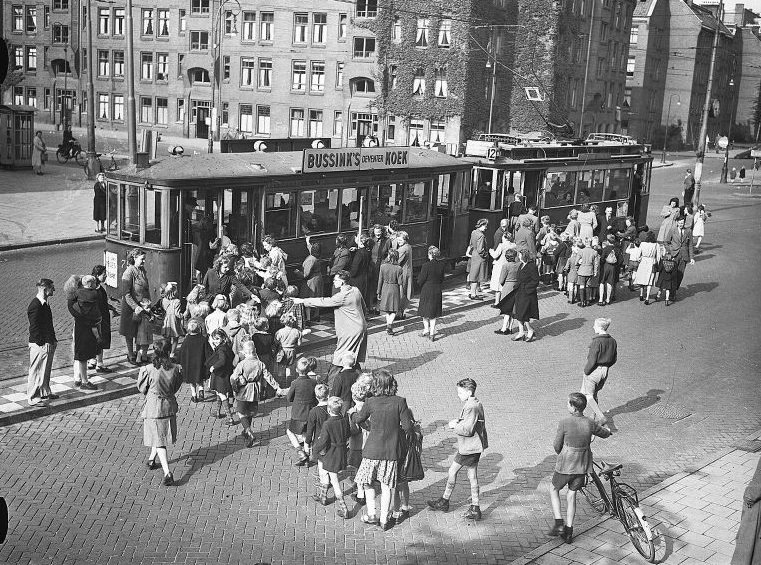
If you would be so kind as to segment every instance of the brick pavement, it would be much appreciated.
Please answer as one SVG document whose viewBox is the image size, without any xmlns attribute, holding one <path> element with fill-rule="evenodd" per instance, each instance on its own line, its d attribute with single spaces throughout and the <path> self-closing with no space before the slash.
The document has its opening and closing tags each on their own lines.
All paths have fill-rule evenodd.
<svg viewBox="0 0 761 565">
<path fill-rule="evenodd" d="M 640 494 L 640 506 L 655 532 L 656 562 L 673 565 L 728 564 L 735 549 L 735 541 L 742 511 L 742 496 L 760 461 L 761 429 L 753 434 L 738 448 L 730 448 L 713 457 L 689 473 L 680 473 Z M 550 542 L 514 561 L 511 565 L 577 565 L 638 564 L 644 562 L 632 545 L 620 522 L 615 518 L 603 517 L 576 528 L 574 543 L 570 545 L 558 540 Z"/>
</svg>

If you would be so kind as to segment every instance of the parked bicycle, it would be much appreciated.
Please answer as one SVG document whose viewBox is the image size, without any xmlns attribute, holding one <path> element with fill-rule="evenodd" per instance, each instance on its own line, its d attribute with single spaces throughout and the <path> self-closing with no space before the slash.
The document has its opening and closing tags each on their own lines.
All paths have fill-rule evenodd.
<svg viewBox="0 0 761 565">
<path fill-rule="evenodd" d="M 655 562 L 655 548 L 654 544 L 655 532 L 648 522 L 639 505 L 637 492 L 634 488 L 627 484 L 617 481 L 615 477 L 620 476 L 623 464 L 608 465 L 603 461 L 601 465 L 593 461 L 594 468 L 587 476 L 587 483 L 580 490 L 591 506 L 601 515 L 608 513 L 620 521 L 634 546 L 644 559 L 651 563 Z M 602 480 L 610 481 L 610 495 L 606 490 Z"/>
<path fill-rule="evenodd" d="M 81 145 L 75 141 L 68 144 L 59 144 L 56 153 L 56 159 L 61 164 L 67 163 L 69 159 L 74 159 L 78 165 L 82 166 L 86 164 L 86 152 L 82 150 Z"/>
<path fill-rule="evenodd" d="M 117 162 L 115 161 L 114 154 L 109 153 L 111 160 L 107 167 L 104 166 L 100 158 L 103 154 L 101 153 L 95 153 L 96 161 L 95 170 L 91 173 L 88 161 L 87 162 L 86 155 L 83 165 L 84 170 L 87 178 L 92 178 L 100 172 L 105 171 L 113 171 L 119 169 Z"/>
</svg>

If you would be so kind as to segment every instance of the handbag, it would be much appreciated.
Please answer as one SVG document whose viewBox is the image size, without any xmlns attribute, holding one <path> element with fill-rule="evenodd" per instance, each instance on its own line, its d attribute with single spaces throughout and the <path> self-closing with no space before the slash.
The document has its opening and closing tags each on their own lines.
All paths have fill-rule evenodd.
<svg viewBox="0 0 761 565">
<path fill-rule="evenodd" d="M 617 262 L 617 258 L 615 252 L 616 251 L 611 250 L 606 257 L 605 262 L 609 264 L 616 264 Z"/>
<path fill-rule="evenodd" d="M 417 481 L 424 479 L 425 475 L 421 457 L 422 449 L 422 441 L 423 437 L 419 422 L 415 422 L 413 429 L 407 436 L 408 449 L 400 475 L 403 480 L 408 482 Z"/>
</svg>

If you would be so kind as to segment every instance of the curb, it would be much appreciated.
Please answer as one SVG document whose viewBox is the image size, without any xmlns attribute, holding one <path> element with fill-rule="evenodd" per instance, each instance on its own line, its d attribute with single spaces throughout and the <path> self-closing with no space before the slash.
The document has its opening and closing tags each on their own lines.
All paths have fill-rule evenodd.
<svg viewBox="0 0 761 565">
<path fill-rule="evenodd" d="M 0 245 L 0 252 L 31 248 L 76 243 L 101 240 L 106 236 L 102 235 L 89 235 L 70 238 L 49 240 L 16 244 L 4 245 Z"/>
<path fill-rule="evenodd" d="M 738 449 L 734 447 L 728 447 L 706 457 L 685 471 L 676 474 L 668 478 L 638 494 L 640 502 L 665 489 L 676 482 L 696 473 L 707 466 Z M 509 565 L 528 565 L 540 557 L 548 553 L 552 550 L 565 544 L 562 540 L 553 539 L 510 563 Z M 609 520 L 614 519 L 611 515 L 590 519 L 579 526 L 574 525 L 574 538 Z M 748 441 L 758 438 L 761 434 L 761 429 L 751 433 L 737 441 Z"/>
<path fill-rule="evenodd" d="M 0 416 L 0 428 L 69 410 L 88 406 L 99 403 L 121 398 L 132 395 L 139 391 L 133 386 L 113 390 L 98 392 L 79 398 L 69 400 L 65 399 L 53 401 L 46 405 L 42 406 L 27 407 L 14 413 Z M 336 336 L 319 339 L 304 345 L 300 350 L 301 354 L 317 349 L 335 342 Z M 491 301 L 483 300 L 451 308 L 443 318 L 451 314 L 474 309 L 488 305 Z M 420 317 L 415 315 L 409 317 L 397 326 L 406 328 L 420 321 Z M 384 332 L 386 327 L 381 324 L 367 330 L 368 337 L 373 334 Z M 135 368 L 122 373 L 127 376 L 137 372 L 139 368 Z"/>
</svg>

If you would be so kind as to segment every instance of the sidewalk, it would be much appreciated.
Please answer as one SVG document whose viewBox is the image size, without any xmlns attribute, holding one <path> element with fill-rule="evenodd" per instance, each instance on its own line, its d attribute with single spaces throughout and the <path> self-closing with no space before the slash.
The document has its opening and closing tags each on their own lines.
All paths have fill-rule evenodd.
<svg viewBox="0 0 761 565">
<path fill-rule="evenodd" d="M 761 457 L 761 429 L 754 434 L 697 465 L 694 470 L 675 475 L 639 495 L 640 505 L 651 526 L 656 530 L 656 562 L 669 565 L 728 564 L 734 551 L 741 513 L 743 492 L 753 475 Z M 643 564 L 644 560 L 632 545 L 620 522 L 616 518 L 603 517 L 575 527 L 573 544 L 566 544 L 559 540 L 549 542 L 514 561 L 510 565 L 584 565 Z M 587 504 L 583 497 L 579 497 L 579 504 Z M 625 467 L 621 479 L 626 480 Z"/>
<path fill-rule="evenodd" d="M 136 393 L 138 369 L 126 362 L 123 340 L 115 333 L 112 337 L 113 348 L 106 355 L 106 365 L 115 372 L 106 374 L 97 374 L 91 370 L 89 380 L 98 386 L 100 390 L 92 391 L 82 390 L 74 387 L 73 370 L 71 366 L 53 370 L 51 377 L 51 391 L 61 397 L 46 404 L 29 406 L 27 400 L 27 376 L 18 377 L 0 382 L 0 427 L 36 418 L 53 413 L 116 399 Z M 468 292 L 457 277 L 449 279 L 454 286 L 444 291 L 443 308 L 447 314 L 482 306 L 491 303 L 488 298 L 482 301 L 473 301 L 468 298 Z M 321 322 L 312 324 L 310 333 L 304 336 L 300 354 L 332 343 L 335 337 L 331 311 L 323 311 Z M 417 298 L 413 298 L 407 321 L 395 323 L 395 334 L 420 330 L 419 319 L 416 314 Z M 368 321 L 368 334 L 385 331 L 385 317 L 376 315 Z M 71 341 L 60 341 L 58 355 L 65 355 L 61 348 L 71 346 Z M 18 354 L 26 354 L 26 348 Z"/>
</svg>

